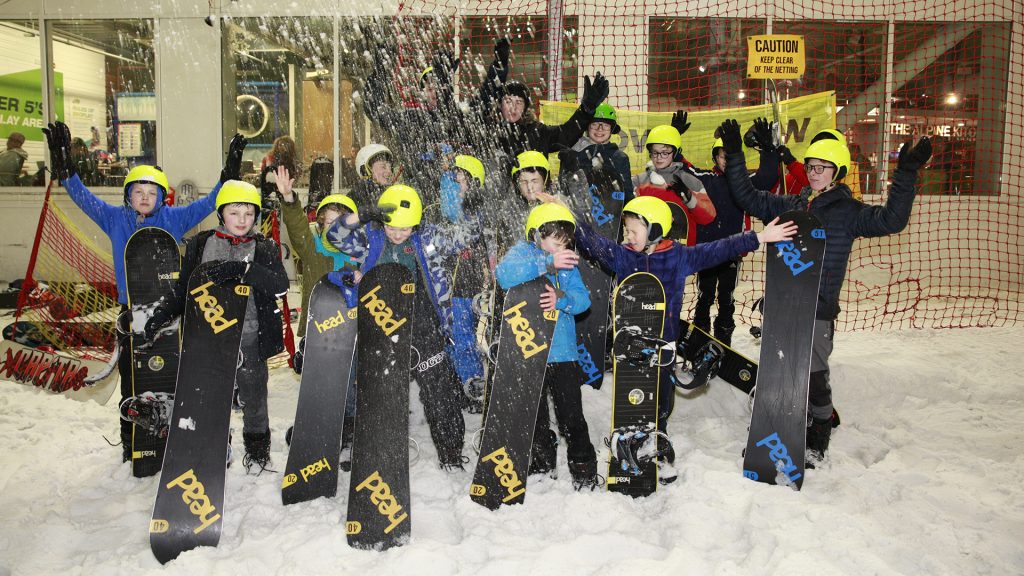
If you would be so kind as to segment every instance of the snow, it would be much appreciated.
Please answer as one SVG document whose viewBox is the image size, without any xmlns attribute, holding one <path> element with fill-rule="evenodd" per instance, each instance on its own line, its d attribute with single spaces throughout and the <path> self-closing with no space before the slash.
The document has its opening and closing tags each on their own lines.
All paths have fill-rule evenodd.
<svg viewBox="0 0 1024 576">
<path fill-rule="evenodd" d="M 135 479 L 119 460 L 121 451 L 102 440 L 117 438 L 117 395 L 105 405 L 76 402 L 12 383 L 0 382 L 0 442 L 5 448 L 0 474 L 0 574 L 399 574 L 745 574 L 1024 574 L 1024 524 L 1022 379 L 1014 361 L 1024 345 L 1024 327 L 985 329 L 850 333 L 837 334 L 832 380 L 843 425 L 835 431 L 829 458 L 819 469 L 808 471 L 802 492 L 746 481 L 739 468 L 749 414 L 747 397 L 718 379 L 708 389 L 678 396 L 669 431 L 676 448 L 679 479 L 647 499 L 635 500 L 602 491 L 578 493 L 571 488 L 562 445 L 558 480 L 531 478 L 525 505 L 490 513 L 467 497 L 472 471 L 449 473 L 439 470 L 415 387 L 411 390 L 412 432 L 422 454 L 412 468 L 412 542 L 383 554 L 348 548 L 343 530 L 349 475 L 342 472 L 339 496 L 284 508 L 280 501 L 280 474 L 246 475 L 241 465 L 241 414 L 233 414 L 235 464 L 228 470 L 224 530 L 219 547 L 192 550 L 161 569 L 148 548 L 148 526 L 157 478 Z M 299 381 L 287 368 L 272 371 L 270 404 L 274 462 L 279 470 L 286 461 L 283 433 L 293 418 Z M 584 401 L 593 440 L 601 453 L 609 419 L 610 379 L 600 391 L 584 388 Z M 755 358 L 758 350 L 745 334 L 736 347 Z M 468 437 L 479 427 L 479 416 L 466 415 Z"/>
</svg>

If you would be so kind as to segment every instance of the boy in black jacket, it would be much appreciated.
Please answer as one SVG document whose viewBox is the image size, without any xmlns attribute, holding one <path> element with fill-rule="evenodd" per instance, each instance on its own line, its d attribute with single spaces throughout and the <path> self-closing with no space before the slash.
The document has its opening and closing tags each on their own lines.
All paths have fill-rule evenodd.
<svg viewBox="0 0 1024 576">
<path fill-rule="evenodd" d="M 188 281 L 194 269 L 203 262 L 222 261 L 220 265 L 210 271 L 210 279 L 217 283 L 237 280 L 252 287 L 252 295 L 248 301 L 240 346 L 241 363 L 236 373 L 235 383 L 243 409 L 243 436 L 246 453 L 242 463 L 249 472 L 254 464 L 261 472 L 269 467 L 271 440 L 267 407 L 267 384 L 269 376 L 266 360 L 283 350 L 282 314 L 276 300 L 288 290 L 289 282 L 276 244 L 256 232 L 257 217 L 262 203 L 260 191 L 250 184 L 230 179 L 221 187 L 216 204 L 220 225 L 216 230 L 201 232 L 186 241 L 180 277 L 172 293 L 164 296 L 145 328 L 145 338 L 151 341 L 158 330 L 184 311 Z"/>
</svg>

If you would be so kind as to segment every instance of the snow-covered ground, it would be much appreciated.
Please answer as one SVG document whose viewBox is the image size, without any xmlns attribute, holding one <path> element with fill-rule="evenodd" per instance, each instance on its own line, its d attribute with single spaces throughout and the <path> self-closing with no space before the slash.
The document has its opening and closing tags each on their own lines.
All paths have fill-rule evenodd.
<svg viewBox="0 0 1024 576">
<path fill-rule="evenodd" d="M 339 497 L 284 508 L 280 501 L 280 473 L 248 477 L 238 461 L 228 471 L 223 535 L 219 547 L 193 550 L 162 568 L 148 549 L 148 527 L 157 478 L 135 479 L 120 461 L 120 447 L 109 447 L 102 437 L 116 438 L 116 397 L 104 406 L 67 400 L 12 383 L 0 383 L 0 575 L 77 574 L 397 574 L 699 574 L 1024 574 L 1024 458 L 1024 386 L 1019 355 L 1024 348 L 1024 328 L 838 334 L 833 361 L 833 387 L 843 424 L 835 433 L 828 463 L 808 473 L 802 492 L 746 481 L 739 470 L 749 414 L 746 396 L 717 379 L 708 390 L 678 397 L 670 428 L 681 470 L 679 481 L 640 501 L 603 491 L 579 493 L 572 490 L 562 448 L 559 479 L 530 482 L 526 504 L 492 513 L 469 501 L 470 471 L 452 474 L 439 470 L 420 405 L 413 391 L 412 431 L 422 453 L 412 469 L 413 539 L 407 546 L 382 553 L 349 549 L 343 532 L 348 475 L 342 472 Z M 274 461 L 280 469 L 286 461 L 283 433 L 293 418 L 299 379 L 285 368 L 272 372 L 270 404 Z M 594 444 L 602 449 L 610 415 L 610 382 L 599 391 L 584 388 L 585 405 Z M 757 349 L 744 334 L 737 347 L 756 358 Z M 469 431 L 479 428 L 478 416 L 466 415 Z M 242 450 L 240 434 L 235 435 L 236 455 Z"/>
</svg>

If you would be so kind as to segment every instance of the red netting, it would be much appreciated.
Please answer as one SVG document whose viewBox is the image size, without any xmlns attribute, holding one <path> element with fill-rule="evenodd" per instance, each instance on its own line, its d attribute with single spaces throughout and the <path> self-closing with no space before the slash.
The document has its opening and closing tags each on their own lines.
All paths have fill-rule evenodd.
<svg viewBox="0 0 1024 576">
<path fill-rule="evenodd" d="M 476 91 L 498 38 L 509 37 L 514 47 L 510 78 L 523 81 L 534 90 L 535 101 L 550 98 L 574 102 L 584 74 L 604 73 L 612 83 L 608 101 L 618 109 L 646 112 L 727 111 L 771 102 L 765 81 L 746 79 L 747 35 L 771 33 L 803 35 L 808 66 L 802 79 L 778 81 L 777 95 L 781 100 L 834 91 L 836 105 L 826 119 L 847 136 L 854 161 L 847 183 L 868 204 L 883 204 L 899 146 L 924 135 L 933 136 L 934 157 L 919 174 L 919 193 L 909 227 L 900 234 L 882 239 L 861 239 L 855 243 L 842 296 L 841 329 L 997 326 L 1018 322 L 1020 312 L 1022 119 L 1024 83 L 1021 3 L 981 1 L 969 5 L 910 2 L 839 5 L 803 0 L 782 3 L 725 1 L 706 7 L 670 1 L 614 3 L 580 1 L 563 3 L 481 1 L 468 5 L 453 1 L 403 3 L 393 29 L 406 34 L 413 26 L 420 40 L 407 42 L 402 58 L 422 64 L 440 47 L 454 48 L 464 59 L 459 84 L 464 96 Z M 745 260 L 736 296 L 739 316 L 748 323 L 760 322 L 750 307 L 763 288 L 763 251 Z M 804 122 L 782 119 L 788 146 L 799 149 L 812 135 Z M 708 166 L 710 149 L 683 149 L 690 161 Z M 624 129 L 622 146 L 638 145 Z M 552 45 L 552 30 L 558 31 L 560 47 Z M 692 306 L 693 284 L 686 305 Z M 634 174 L 644 167 L 634 161 Z"/>
</svg>

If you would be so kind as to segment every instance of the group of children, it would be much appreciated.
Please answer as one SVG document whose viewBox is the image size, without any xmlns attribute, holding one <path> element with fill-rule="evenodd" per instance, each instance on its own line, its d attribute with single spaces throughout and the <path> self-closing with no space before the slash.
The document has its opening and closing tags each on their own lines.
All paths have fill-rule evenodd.
<svg viewBox="0 0 1024 576">
<path fill-rule="evenodd" d="M 289 237 L 304 266 L 303 310 L 313 284 L 323 276 L 351 285 L 378 262 L 396 262 L 412 270 L 417 282 L 415 346 L 421 358 L 439 358 L 413 373 L 442 469 L 464 470 L 464 385 L 485 373 L 474 335 L 477 320 L 471 301 L 495 280 L 504 290 L 543 275 L 552 285 L 538 303 L 546 311 L 559 310 L 534 437 L 530 473 L 546 473 L 555 470 L 558 438 L 549 426 L 548 395 L 552 398 L 559 431 L 567 443 L 568 465 L 576 489 L 599 485 L 596 454 L 583 410 L 574 317 L 590 308 L 590 294 L 578 271 L 579 252 L 622 278 L 640 270 L 656 275 L 668 296 L 663 338 L 676 341 L 686 278 L 698 273 L 698 301 L 694 324 L 711 331 L 710 307 L 718 296 L 714 335 L 729 344 L 733 328 L 732 296 L 740 258 L 761 244 L 792 238 L 796 226 L 778 224 L 778 216 L 787 209 L 811 210 L 823 223 L 829 238 L 815 333 L 808 446 L 820 459 L 827 449 L 832 420 L 828 361 L 840 290 L 853 238 L 896 233 L 907 224 L 915 192 L 914 175 L 931 153 L 927 139 L 902 150 L 886 205 L 870 207 L 853 198 L 843 179 L 850 167 L 849 152 L 840 132 L 819 137 L 804 154 L 808 183 L 794 195 L 774 196 L 780 159 L 795 162 L 787 148 L 774 143 L 769 123 L 758 120 L 747 134 L 747 145 L 760 151 L 762 167 L 752 176 L 747 172 L 738 123 L 725 121 L 711 153 L 716 168 L 702 171 L 684 159 L 681 136 L 689 126 L 684 112 L 675 113 L 671 123 L 653 128 L 646 141 L 651 164 L 634 176 L 627 157 L 610 139 L 620 130 L 614 109 L 602 101 L 609 90 L 604 77 L 587 78 L 579 110 L 562 126 L 549 127 L 532 117 L 529 89 L 507 79 L 509 44 L 500 40 L 479 101 L 486 105 L 482 122 L 493 128 L 493 147 L 470 153 L 477 141 L 452 141 L 473 131 L 457 126 L 426 133 L 430 155 L 413 160 L 374 143 L 357 154 L 357 169 L 363 180 L 348 194 L 330 194 L 318 204 L 312 223 L 305 217 L 286 168 L 277 168 L 276 184 Z M 148 337 L 182 311 L 188 272 L 201 262 L 222 261 L 213 274 L 218 281 L 241 281 L 253 287 L 242 340 L 243 361 L 236 378 L 244 414 L 245 466 L 263 471 L 270 463 L 270 432 L 266 409 L 267 358 L 282 351 L 280 311 L 275 302 L 289 287 L 276 245 L 256 232 L 261 203 L 259 191 L 238 179 L 245 138 L 235 135 L 219 182 L 207 197 L 181 209 L 163 206 L 168 180 L 158 167 L 138 166 L 124 180 L 124 206 L 107 205 L 88 191 L 74 172 L 67 127 L 59 122 L 45 130 L 56 174 L 76 203 L 110 236 L 115 254 L 121 254 L 129 236 L 140 227 L 159 226 L 178 239 L 216 208 L 220 226 L 187 239 L 180 287 L 166 297 L 145 329 Z M 625 196 L 620 243 L 603 237 L 587 223 L 587 182 L 612 179 Z M 458 61 L 443 59 L 420 76 L 424 95 L 445 93 Z M 659 396 L 658 443 L 665 439 L 674 398 L 671 373 L 665 373 Z M 675 480 L 672 446 L 667 442 L 657 450 L 663 483 Z M 378 106 L 375 117 L 392 126 L 435 116 L 388 114 Z M 761 233 L 743 232 L 745 212 L 766 223 Z M 123 259 L 115 258 L 120 303 L 125 307 Z M 402 183 L 395 168 L 399 161 L 418 170 Z M 557 151 L 562 169 L 554 180 L 548 155 Z M 130 366 L 121 362 L 122 383 L 130 382 Z M 383 103 L 379 85 L 369 100 Z M 354 400 L 345 412 L 353 417 Z"/>
</svg>

